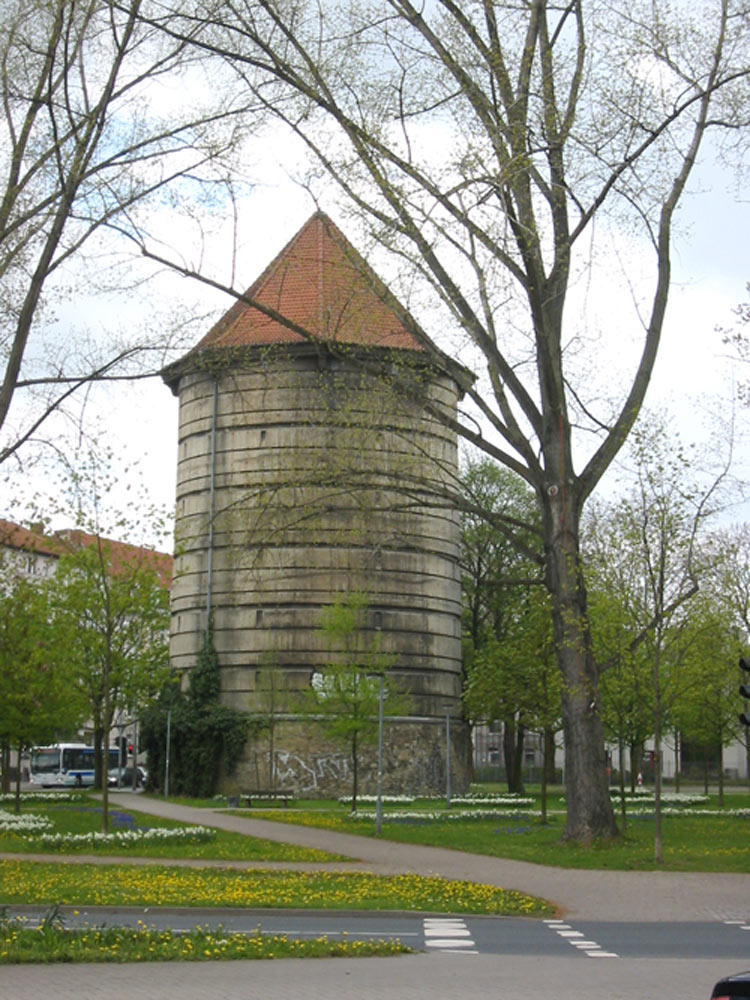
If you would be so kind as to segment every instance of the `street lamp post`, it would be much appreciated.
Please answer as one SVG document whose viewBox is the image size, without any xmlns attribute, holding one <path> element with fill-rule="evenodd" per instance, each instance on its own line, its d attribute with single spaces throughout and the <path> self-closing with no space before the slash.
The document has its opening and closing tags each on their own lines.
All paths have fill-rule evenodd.
<svg viewBox="0 0 750 1000">
<path fill-rule="evenodd" d="M 170 765 L 171 722 L 171 708 L 169 708 L 167 714 L 166 750 L 165 771 L 165 782 L 164 793 L 165 797 L 169 797 Z"/>
<path fill-rule="evenodd" d="M 450 808 L 451 802 L 451 754 L 450 731 L 450 719 L 451 705 L 445 705 L 446 717 L 446 808 Z"/>
<path fill-rule="evenodd" d="M 383 721 L 384 699 L 384 677 L 381 672 L 378 676 L 379 684 L 378 738 L 377 779 L 376 818 L 376 835 L 380 835 L 382 826 L 382 766 L 383 744 Z"/>
</svg>

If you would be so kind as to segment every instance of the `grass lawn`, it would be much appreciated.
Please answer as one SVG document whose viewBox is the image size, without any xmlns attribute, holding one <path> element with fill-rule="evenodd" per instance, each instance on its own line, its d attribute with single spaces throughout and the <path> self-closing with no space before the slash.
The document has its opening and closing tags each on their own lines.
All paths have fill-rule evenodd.
<svg viewBox="0 0 750 1000">
<path fill-rule="evenodd" d="M 530 809 L 506 810 L 490 818 L 460 818 L 463 808 L 447 811 L 444 806 L 418 802 L 406 809 L 385 808 L 381 837 L 394 841 L 444 847 L 471 852 L 556 866 L 586 869 L 659 870 L 747 873 L 750 869 L 750 816 L 732 815 L 732 810 L 748 809 L 748 794 L 725 795 L 724 814 L 716 815 L 715 797 L 703 806 L 662 817 L 663 861 L 659 866 L 653 860 L 654 822 L 646 804 L 639 806 L 646 813 L 629 815 L 624 836 L 614 841 L 597 842 L 587 848 L 562 841 L 565 823 L 564 806 L 559 800 L 551 802 L 547 825 L 542 825 L 533 805 Z M 354 819 L 341 805 L 330 803 L 328 809 L 270 810 L 253 809 L 252 814 L 266 819 L 311 825 L 354 834 L 374 835 L 374 821 L 371 817 Z"/>
<path fill-rule="evenodd" d="M 616 841 L 595 843 L 588 848 L 562 842 L 565 821 L 564 802 L 559 796 L 550 796 L 548 824 L 541 825 L 537 799 L 530 806 L 506 807 L 485 818 L 468 818 L 465 804 L 446 811 L 443 800 L 418 800 L 405 806 L 386 803 L 381 837 L 395 841 L 436 846 L 563 867 L 595 869 L 750 872 L 750 816 L 732 813 L 748 809 L 750 799 L 745 791 L 725 795 L 725 808 L 719 814 L 715 795 L 704 804 L 678 810 L 679 815 L 663 815 L 663 864 L 653 862 L 653 807 L 646 802 L 630 808 L 624 836 Z M 339 856 L 217 830 L 214 840 L 199 844 L 135 844 L 125 847 L 106 845 L 77 847 L 78 853 L 121 854 L 167 859 L 320 862 L 342 860 Z M 365 805 L 358 819 L 351 816 L 347 805 L 336 801 L 299 802 L 287 809 L 276 806 L 235 810 L 236 814 L 371 836 L 375 829 L 372 804 Z M 83 795 L 77 802 L 66 802 L 61 798 L 45 803 L 24 799 L 24 811 L 50 818 L 56 830 L 77 833 L 100 829 L 100 803 Z M 180 825 L 131 810 L 112 809 L 112 830 L 144 826 L 169 829 Z M 0 829 L 0 851 L 24 853 L 41 849 L 19 835 Z M 137 797 L 142 809 L 148 809 L 148 796 Z M 206 808 L 217 807 L 217 800 L 202 800 Z"/>
<path fill-rule="evenodd" d="M 540 916 L 551 915 L 551 908 L 543 901 L 527 895 L 488 885 L 415 875 L 382 876 L 365 873 L 264 870 L 241 871 L 218 867 L 195 868 L 188 867 L 45 863 L 19 859 L 0 861 L 1 904 L 151 906 L 182 906 L 263 908 L 389 910 Z"/>
<path fill-rule="evenodd" d="M 152 858 L 239 861 L 308 862 L 333 862 L 345 859 L 340 855 L 264 840 L 217 829 L 214 838 L 204 843 L 149 843 L 145 841 L 125 845 L 86 843 L 76 846 L 61 846 L 60 851 L 67 854 L 84 853 L 110 856 L 120 854 Z M 30 814 L 50 820 L 52 833 L 80 835 L 101 831 L 101 803 L 84 795 L 78 795 L 71 801 L 62 793 L 56 801 L 34 801 L 32 797 L 24 799 L 22 815 Z M 110 831 L 114 833 L 148 828 L 165 830 L 183 828 L 182 824 L 130 809 L 126 810 L 110 807 Z M 5 829 L 0 822 L 0 852 L 25 853 L 49 853 L 53 848 L 42 844 L 36 839 Z"/>
</svg>

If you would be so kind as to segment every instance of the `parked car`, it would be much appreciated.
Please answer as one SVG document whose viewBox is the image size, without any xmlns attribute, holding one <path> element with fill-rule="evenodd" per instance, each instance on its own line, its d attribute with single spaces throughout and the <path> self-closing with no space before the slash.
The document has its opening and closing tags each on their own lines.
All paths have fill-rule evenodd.
<svg viewBox="0 0 750 1000">
<path fill-rule="evenodd" d="M 750 998 L 750 972 L 745 972 L 734 975 L 727 976 L 715 984 L 711 996 L 711 1000 L 735 1000 L 735 998 Z"/>
<path fill-rule="evenodd" d="M 144 788 L 147 775 L 146 769 L 139 765 L 135 768 L 131 767 L 123 768 L 120 777 L 120 787 L 132 787 L 135 778 L 135 788 Z M 117 770 L 109 771 L 108 783 L 110 787 L 117 787 L 118 781 Z"/>
</svg>

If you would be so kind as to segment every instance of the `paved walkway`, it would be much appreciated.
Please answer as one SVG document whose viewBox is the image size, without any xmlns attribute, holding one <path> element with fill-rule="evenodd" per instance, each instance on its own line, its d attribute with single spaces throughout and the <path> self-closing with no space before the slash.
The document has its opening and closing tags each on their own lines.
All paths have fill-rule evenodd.
<svg viewBox="0 0 750 1000">
<path fill-rule="evenodd" d="M 715 874 L 656 872 L 587 871 L 563 869 L 471 854 L 453 850 L 406 844 L 230 814 L 226 811 L 193 808 L 139 796 L 137 809 L 179 821 L 203 824 L 271 840 L 334 852 L 352 859 L 349 863 L 333 863 L 335 869 L 355 868 L 387 874 L 407 873 L 436 874 L 453 879 L 477 881 L 521 891 L 551 900 L 567 917 L 625 921 L 644 920 L 686 921 L 708 919 L 750 919 L 750 874 Z M 125 809 L 135 807 L 133 793 L 110 794 L 111 805 Z M 256 867 L 271 867 L 267 862 Z M 299 867 L 283 864 L 276 867 Z"/>
</svg>

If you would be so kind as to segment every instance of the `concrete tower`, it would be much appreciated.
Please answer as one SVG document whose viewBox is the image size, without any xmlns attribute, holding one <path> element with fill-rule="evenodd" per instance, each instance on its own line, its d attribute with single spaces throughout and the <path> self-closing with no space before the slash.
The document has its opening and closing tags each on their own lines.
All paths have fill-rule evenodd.
<svg viewBox="0 0 750 1000">
<path fill-rule="evenodd" d="M 454 417 L 466 371 L 440 354 L 328 218 L 317 212 L 197 347 L 162 373 L 180 405 L 176 528 L 178 548 L 172 594 L 171 665 L 181 673 L 194 667 L 208 618 L 212 614 L 224 701 L 253 712 L 267 704 L 264 663 L 276 665 L 284 690 L 309 687 L 314 672 L 333 658 L 319 629 L 323 608 L 357 590 L 367 594 L 367 630 L 379 631 L 381 648 L 391 655 L 393 682 L 409 691 L 409 715 L 386 723 L 384 785 L 387 791 L 439 790 L 445 787 L 446 729 L 452 731 L 452 779 L 457 790 L 467 781 L 468 737 L 458 718 L 461 673 L 459 528 L 457 516 L 444 495 L 457 473 L 457 439 L 441 417 Z M 281 784 L 312 795 L 346 792 L 347 754 L 325 745 L 288 705 L 280 705 L 282 723 L 275 738 L 274 769 Z M 227 787 L 250 789 L 269 784 L 263 745 L 248 744 L 244 761 Z M 374 779 L 373 761 L 362 761 L 365 790 Z"/>
</svg>

